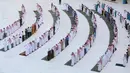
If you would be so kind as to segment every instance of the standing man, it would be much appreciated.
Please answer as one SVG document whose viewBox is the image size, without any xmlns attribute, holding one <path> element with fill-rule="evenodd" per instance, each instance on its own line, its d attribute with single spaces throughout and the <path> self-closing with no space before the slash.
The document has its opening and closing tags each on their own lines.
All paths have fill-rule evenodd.
<svg viewBox="0 0 130 73">
<path fill-rule="evenodd" d="M 125 67 L 127 63 L 126 54 L 124 54 L 123 61 L 123 66 Z"/>
</svg>

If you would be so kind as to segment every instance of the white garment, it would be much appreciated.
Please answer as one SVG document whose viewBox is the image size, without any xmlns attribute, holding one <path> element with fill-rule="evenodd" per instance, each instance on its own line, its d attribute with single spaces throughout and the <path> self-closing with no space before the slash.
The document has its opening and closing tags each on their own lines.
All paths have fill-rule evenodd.
<svg viewBox="0 0 130 73">
<path fill-rule="evenodd" d="M 54 37 L 53 36 L 53 28 L 51 28 L 50 31 L 50 38 Z"/>
<path fill-rule="evenodd" d="M 24 46 L 25 50 L 25 54 L 26 56 L 29 55 L 29 44 L 28 44 Z"/>
<path fill-rule="evenodd" d="M 72 67 L 75 63 L 75 57 L 72 53 L 71 55 L 71 65 Z"/>
<path fill-rule="evenodd" d="M 123 58 L 123 66 L 126 66 L 127 62 L 126 57 L 125 55 Z"/>
<path fill-rule="evenodd" d="M 35 42 L 32 42 L 32 52 L 36 51 L 35 50 Z"/>
<path fill-rule="evenodd" d="M 123 17 L 126 18 L 127 18 L 127 11 L 124 11 L 124 13 Z"/>
<path fill-rule="evenodd" d="M 90 10 L 88 8 L 87 10 L 87 14 L 89 17 L 90 13 Z"/>
<path fill-rule="evenodd" d="M 3 43 L 4 47 L 4 51 L 7 51 L 7 48 L 8 44 L 6 39 L 5 38 Z"/>
<path fill-rule="evenodd" d="M 37 48 L 37 43 L 35 39 L 34 44 L 34 50 L 38 49 Z"/>
<path fill-rule="evenodd" d="M 58 43 L 58 54 L 61 53 L 61 43 Z"/>
<path fill-rule="evenodd" d="M 1 30 L 0 33 L 0 39 L 3 39 L 3 34 L 2 36 L 3 32 Z"/>
<path fill-rule="evenodd" d="M 98 65 L 98 71 L 101 71 L 102 69 L 102 64 L 99 60 Z"/>
<path fill-rule="evenodd" d="M 102 62 L 103 68 L 106 64 L 108 59 L 107 58 L 106 54 L 105 54 L 102 59 Z"/>
<path fill-rule="evenodd" d="M 32 46 L 29 42 L 28 48 L 29 46 L 29 54 L 32 53 Z"/>
<path fill-rule="evenodd" d="M 11 48 L 12 41 L 10 37 L 8 40 L 8 45 L 10 50 Z"/>
</svg>

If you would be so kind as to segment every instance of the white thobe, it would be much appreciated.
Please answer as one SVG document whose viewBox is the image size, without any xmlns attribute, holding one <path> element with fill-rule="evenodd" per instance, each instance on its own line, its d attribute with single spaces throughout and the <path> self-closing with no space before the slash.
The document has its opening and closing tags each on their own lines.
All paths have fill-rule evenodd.
<svg viewBox="0 0 130 73">
<path fill-rule="evenodd" d="M 35 47 L 34 46 L 34 42 L 32 42 L 32 52 L 33 52 Z"/>
<path fill-rule="evenodd" d="M 125 55 L 123 58 L 123 66 L 126 66 L 127 62 L 126 57 Z"/>
<path fill-rule="evenodd" d="M 56 56 L 57 55 L 55 45 L 52 49 L 54 50 L 54 56 Z"/>
<path fill-rule="evenodd" d="M 106 54 L 105 54 L 102 59 L 102 66 L 104 67 L 106 64 L 108 60 Z"/>
<path fill-rule="evenodd" d="M 61 43 L 58 43 L 58 50 L 60 54 L 61 51 Z"/>
<path fill-rule="evenodd" d="M 29 54 L 32 53 L 32 45 L 30 43 L 28 44 Z"/>
<path fill-rule="evenodd" d="M 3 43 L 4 47 L 4 51 L 8 51 L 7 50 L 8 43 L 6 39 L 5 38 Z"/>
<path fill-rule="evenodd" d="M 87 9 L 87 13 L 86 13 L 89 17 L 90 13 L 89 15 L 89 9 Z"/>
<path fill-rule="evenodd" d="M 98 62 L 98 71 L 101 71 L 102 69 L 102 63 L 100 62 Z"/>
<path fill-rule="evenodd" d="M 8 44 L 10 50 L 11 48 L 12 40 L 10 38 L 11 41 L 8 40 Z"/>
<path fill-rule="evenodd" d="M 58 54 L 58 50 L 59 50 L 58 46 L 55 46 L 55 51 L 57 57 Z"/>
<path fill-rule="evenodd" d="M 54 37 L 53 36 L 53 28 L 51 28 L 50 31 L 50 38 Z"/>
<path fill-rule="evenodd" d="M 35 39 L 34 44 L 34 52 L 37 48 L 37 43 Z"/>
<path fill-rule="evenodd" d="M 29 44 L 28 44 L 24 46 L 25 50 L 25 54 L 26 56 L 29 55 L 30 51 L 29 53 Z"/>
<path fill-rule="evenodd" d="M 45 40 L 45 35 L 43 35 L 42 38 L 42 44 L 44 45 L 46 41 Z"/>
<path fill-rule="evenodd" d="M 0 31 L 0 38 L 2 41 L 3 38 L 2 32 L 3 33 L 4 32 Z"/>
<path fill-rule="evenodd" d="M 74 62 L 75 58 L 73 54 L 71 54 L 71 65 L 72 67 L 75 63 L 75 60 Z"/>
<path fill-rule="evenodd" d="M 127 11 L 124 11 L 123 17 L 126 18 L 127 18 Z"/>
<path fill-rule="evenodd" d="M 48 33 L 47 31 L 45 37 L 46 35 L 46 43 L 48 40 Z"/>
</svg>

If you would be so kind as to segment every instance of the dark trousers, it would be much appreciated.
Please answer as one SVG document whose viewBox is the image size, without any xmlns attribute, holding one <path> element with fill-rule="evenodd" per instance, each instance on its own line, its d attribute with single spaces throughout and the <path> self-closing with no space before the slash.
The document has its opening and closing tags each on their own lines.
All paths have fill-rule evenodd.
<svg viewBox="0 0 130 73">
<path fill-rule="evenodd" d="M 22 26 L 22 19 L 20 19 L 20 26 Z"/>
<path fill-rule="evenodd" d="M 22 35 L 22 41 L 26 40 L 25 39 L 25 35 Z"/>
</svg>

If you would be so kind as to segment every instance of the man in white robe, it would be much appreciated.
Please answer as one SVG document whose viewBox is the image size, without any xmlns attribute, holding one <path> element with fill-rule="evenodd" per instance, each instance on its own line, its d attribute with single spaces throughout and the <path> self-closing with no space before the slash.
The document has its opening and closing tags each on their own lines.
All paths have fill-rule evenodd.
<svg viewBox="0 0 130 73">
<path fill-rule="evenodd" d="M 16 36 L 13 36 L 14 46 L 17 46 L 17 41 Z"/>
<path fill-rule="evenodd" d="M 11 38 L 8 39 L 8 43 L 9 51 L 11 48 L 12 41 Z"/>
<path fill-rule="evenodd" d="M 42 40 L 41 36 L 40 38 L 39 36 L 39 42 L 38 40 L 40 47 L 43 45 Z"/>
<path fill-rule="evenodd" d="M 9 36 L 9 26 L 7 26 L 6 29 L 7 36 Z"/>
<path fill-rule="evenodd" d="M 68 4 L 66 3 L 64 3 L 64 7 L 67 12 L 68 10 Z"/>
<path fill-rule="evenodd" d="M 81 53 L 80 49 L 77 49 L 77 62 L 79 62 L 80 58 L 80 51 Z"/>
<path fill-rule="evenodd" d="M 57 55 L 56 48 L 56 46 L 53 46 L 52 48 L 54 51 L 54 57 L 58 56 Z"/>
<path fill-rule="evenodd" d="M 98 63 L 98 71 L 101 71 L 102 69 L 102 60 L 100 59 Z"/>
<path fill-rule="evenodd" d="M 127 16 L 127 12 L 128 11 L 124 10 L 124 15 L 123 16 L 126 20 Z"/>
<path fill-rule="evenodd" d="M 19 45 L 19 36 L 20 35 L 16 34 L 16 45 Z"/>
<path fill-rule="evenodd" d="M 124 54 L 123 61 L 123 66 L 125 67 L 127 63 L 126 54 Z"/>
<path fill-rule="evenodd" d="M 3 37 L 2 33 L 3 33 L 2 29 L 0 29 L 0 40 L 4 39 L 1 37 Z"/>
<path fill-rule="evenodd" d="M 7 39 L 4 39 L 3 46 L 4 44 L 4 51 L 5 51 L 9 50 L 7 48 L 8 44 Z"/>
<path fill-rule="evenodd" d="M 45 34 L 45 39 L 47 43 L 48 40 L 48 30 Z"/>
<path fill-rule="evenodd" d="M 65 39 L 63 38 L 62 42 L 63 40 L 63 51 L 65 48 Z"/>
<path fill-rule="evenodd" d="M 89 17 L 90 13 L 90 10 L 88 8 L 86 13 Z"/>
<path fill-rule="evenodd" d="M 42 39 L 43 46 L 44 45 L 46 41 L 45 40 L 45 34 L 43 34 L 42 37 L 43 41 Z"/>
<path fill-rule="evenodd" d="M 51 27 L 50 30 L 50 38 L 54 37 L 53 36 L 53 27 Z"/>
<path fill-rule="evenodd" d="M 34 51 L 38 49 L 37 47 L 37 43 L 35 39 L 34 41 Z"/>
<path fill-rule="evenodd" d="M 82 58 L 82 48 L 81 47 L 77 50 L 79 50 L 79 57 L 81 61 Z"/>
<path fill-rule="evenodd" d="M 61 52 L 61 43 L 58 43 L 58 50 L 60 54 Z"/>
<path fill-rule="evenodd" d="M 26 56 L 29 55 L 29 44 L 28 44 L 24 46 L 25 50 L 25 54 Z"/>
<path fill-rule="evenodd" d="M 103 54 L 102 62 L 103 68 L 105 66 L 108 61 L 106 54 L 104 56 Z"/>
<path fill-rule="evenodd" d="M 55 49 L 56 57 L 59 53 L 58 54 L 59 47 L 58 49 L 58 44 L 55 45 Z"/>
<path fill-rule="evenodd" d="M 40 42 L 42 45 L 43 47 L 44 43 L 44 38 L 41 34 L 41 42 Z"/>
<path fill-rule="evenodd" d="M 30 42 L 28 46 L 29 48 L 29 54 L 33 53 L 32 52 L 32 42 Z"/>
<path fill-rule="evenodd" d="M 32 41 L 32 52 L 36 51 L 35 50 L 35 43 L 36 42 Z"/>
<path fill-rule="evenodd" d="M 71 58 L 71 65 L 72 67 L 75 63 L 75 55 L 72 51 Z"/>
</svg>

